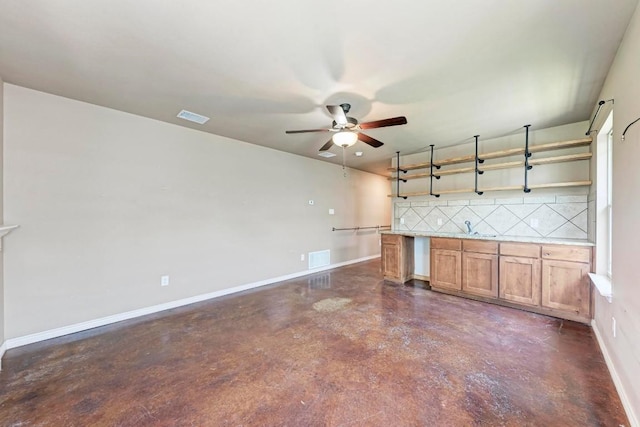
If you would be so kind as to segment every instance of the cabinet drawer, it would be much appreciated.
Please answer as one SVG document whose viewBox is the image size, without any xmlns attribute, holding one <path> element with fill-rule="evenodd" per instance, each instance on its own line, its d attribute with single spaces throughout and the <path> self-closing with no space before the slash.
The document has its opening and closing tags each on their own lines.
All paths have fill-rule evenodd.
<svg viewBox="0 0 640 427">
<path fill-rule="evenodd" d="M 544 245 L 542 248 L 542 258 L 547 259 L 582 262 L 585 263 L 590 263 L 591 259 L 591 248 L 589 247 L 570 246 L 562 245 Z"/>
<path fill-rule="evenodd" d="M 471 252 L 491 254 L 498 254 L 498 242 L 492 241 L 482 241 L 478 240 L 464 239 L 463 242 L 463 250 L 467 252 Z"/>
<path fill-rule="evenodd" d="M 528 244 L 524 243 L 500 243 L 500 255 L 504 255 L 521 257 L 536 258 L 540 258 L 540 253 L 541 249 L 539 245 Z"/>
<path fill-rule="evenodd" d="M 403 236 L 402 235 L 382 234 L 382 244 L 400 244 L 401 240 Z"/>
<path fill-rule="evenodd" d="M 448 238 L 431 238 L 431 248 L 437 249 L 456 250 L 461 251 L 462 242 L 460 239 Z"/>
</svg>

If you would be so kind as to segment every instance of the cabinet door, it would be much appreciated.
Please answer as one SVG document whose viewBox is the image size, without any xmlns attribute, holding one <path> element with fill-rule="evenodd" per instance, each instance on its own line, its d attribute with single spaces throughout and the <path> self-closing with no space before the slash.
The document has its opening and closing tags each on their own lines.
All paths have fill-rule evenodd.
<svg viewBox="0 0 640 427">
<path fill-rule="evenodd" d="M 499 296 L 503 299 L 524 304 L 537 306 L 540 305 L 541 291 L 541 285 L 540 270 L 541 266 L 540 259 L 509 256 L 500 256 Z"/>
<path fill-rule="evenodd" d="M 462 290 L 467 293 L 482 296 L 496 298 L 498 297 L 498 255 L 468 252 L 462 252 Z"/>
<path fill-rule="evenodd" d="M 400 280 L 401 272 L 401 245 L 398 243 L 383 243 L 381 252 L 382 270 L 384 278 L 392 280 Z"/>
<path fill-rule="evenodd" d="M 437 288 L 443 288 L 455 290 L 461 290 L 461 272 L 462 268 L 461 261 L 461 251 L 438 249 L 432 249 L 431 254 L 431 261 L 430 272 L 431 286 Z"/>
<path fill-rule="evenodd" d="M 588 319 L 590 316 L 590 287 L 588 279 L 588 275 L 590 268 L 589 264 L 576 262 L 553 260 L 545 260 L 542 261 L 542 306 L 567 312 L 581 316 Z"/>
</svg>

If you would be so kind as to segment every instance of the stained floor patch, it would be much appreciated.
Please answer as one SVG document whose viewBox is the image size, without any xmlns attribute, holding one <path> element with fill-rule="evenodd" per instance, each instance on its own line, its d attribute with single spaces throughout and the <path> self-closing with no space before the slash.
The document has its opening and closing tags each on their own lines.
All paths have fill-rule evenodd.
<svg viewBox="0 0 640 427">
<path fill-rule="evenodd" d="M 335 298 L 329 298 L 321 300 L 313 304 L 314 311 L 322 312 L 333 312 L 342 309 L 352 301 L 350 298 L 343 298 L 337 297 Z"/>
</svg>

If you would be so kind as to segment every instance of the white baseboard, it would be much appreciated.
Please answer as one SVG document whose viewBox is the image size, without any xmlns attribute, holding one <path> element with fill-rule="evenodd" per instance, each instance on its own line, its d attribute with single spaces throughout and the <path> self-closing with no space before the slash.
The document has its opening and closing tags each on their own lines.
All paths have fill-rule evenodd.
<svg viewBox="0 0 640 427">
<path fill-rule="evenodd" d="M 247 284 L 209 293 L 186 298 L 105 317 L 49 330 L 6 340 L 2 346 L 2 353 L 6 350 L 70 334 L 87 330 L 130 319 L 203 301 L 251 289 L 324 271 L 377 258 L 381 255 L 374 255 L 353 260 L 338 263 L 310 270 L 303 271 Z"/>
<path fill-rule="evenodd" d="M 619 395 L 629 421 L 631 427 L 640 427 L 640 423 L 639 423 L 630 401 L 626 393 L 619 376 L 616 370 L 607 348 L 597 327 L 595 319 L 592 319 L 591 325 L 604 358 L 617 391 Z"/>
<path fill-rule="evenodd" d="M 6 342 L 2 342 L 2 343 L 0 346 L 0 371 L 2 368 L 2 358 L 7 348 L 6 346 Z"/>
</svg>

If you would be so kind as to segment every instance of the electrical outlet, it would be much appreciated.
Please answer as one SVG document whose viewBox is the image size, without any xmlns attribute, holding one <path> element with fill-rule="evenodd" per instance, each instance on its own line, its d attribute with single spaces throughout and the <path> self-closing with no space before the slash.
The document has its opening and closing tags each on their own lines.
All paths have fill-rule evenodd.
<svg viewBox="0 0 640 427">
<path fill-rule="evenodd" d="M 616 337 L 616 321 L 615 317 L 612 317 L 612 334 L 615 339 Z"/>
<path fill-rule="evenodd" d="M 335 214 L 335 210 L 333 209 L 329 209 L 329 215 L 333 215 Z"/>
<path fill-rule="evenodd" d="M 168 275 L 164 275 L 162 276 L 161 277 L 161 286 L 168 286 L 169 284 L 169 277 Z"/>
<path fill-rule="evenodd" d="M 303 252 L 300 256 L 300 261 L 305 261 L 305 255 Z"/>
<path fill-rule="evenodd" d="M 437 225 L 440 226 L 443 224 L 443 219 L 441 218 L 437 218 Z"/>
<path fill-rule="evenodd" d="M 539 227 L 539 220 L 536 218 L 531 218 L 530 222 L 530 226 L 535 229 Z"/>
</svg>

